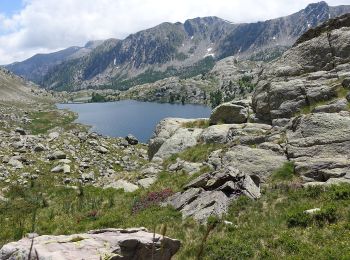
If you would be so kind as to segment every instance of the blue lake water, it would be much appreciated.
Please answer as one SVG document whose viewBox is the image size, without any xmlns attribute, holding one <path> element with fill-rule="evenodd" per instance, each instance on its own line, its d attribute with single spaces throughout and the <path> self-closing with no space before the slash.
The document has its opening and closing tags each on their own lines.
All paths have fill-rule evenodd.
<svg viewBox="0 0 350 260">
<path fill-rule="evenodd" d="M 79 116 L 76 122 L 92 126 L 91 130 L 104 135 L 115 137 L 124 137 L 129 134 L 133 134 L 135 136 L 142 142 L 147 142 L 153 133 L 155 127 L 159 121 L 167 117 L 194 118 L 200 118 L 209 117 L 211 110 L 209 107 L 198 105 L 184 104 L 186 105 L 147 102 L 143 102 L 130 100 L 125 100 L 116 102 L 100 103 L 70 104 L 58 104 L 57 107 L 61 109 L 68 109 L 72 111 L 77 112 Z"/>
</svg>

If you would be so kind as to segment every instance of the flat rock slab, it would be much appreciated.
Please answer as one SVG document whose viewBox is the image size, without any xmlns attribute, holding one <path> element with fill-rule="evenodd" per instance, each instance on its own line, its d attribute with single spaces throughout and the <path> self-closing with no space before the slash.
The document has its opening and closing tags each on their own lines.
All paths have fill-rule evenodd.
<svg viewBox="0 0 350 260">
<path fill-rule="evenodd" d="M 284 163 L 288 161 L 286 156 L 280 154 L 271 150 L 267 150 L 258 148 L 253 148 L 246 146 L 238 145 L 232 147 L 227 151 L 219 150 L 212 152 L 209 157 L 208 162 L 213 165 L 214 169 L 226 169 L 229 167 L 237 168 L 240 171 L 248 175 L 255 175 L 259 177 L 264 182 L 273 172 L 282 167 Z"/>
<path fill-rule="evenodd" d="M 144 260 L 148 259 L 161 260 L 168 260 L 180 249 L 180 241 L 173 239 L 149 232 L 143 228 L 137 228 L 135 229 L 110 229 L 96 230 L 81 234 L 55 236 L 51 235 L 38 236 L 33 239 L 33 243 L 32 250 L 30 251 L 32 239 L 28 238 L 24 238 L 16 242 L 9 243 L 3 246 L 0 251 L 0 259 L 5 260 L 25 260 L 29 259 L 48 260 L 77 260 L 82 259 L 89 260 L 112 259 L 123 259 L 127 260 L 136 259 Z"/>
</svg>

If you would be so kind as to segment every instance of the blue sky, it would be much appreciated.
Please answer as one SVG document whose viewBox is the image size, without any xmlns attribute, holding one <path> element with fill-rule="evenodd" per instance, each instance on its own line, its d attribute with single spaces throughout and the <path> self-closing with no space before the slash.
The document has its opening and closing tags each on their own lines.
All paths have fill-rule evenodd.
<svg viewBox="0 0 350 260">
<path fill-rule="evenodd" d="M 0 13 L 7 15 L 5 16 L 10 16 L 17 12 L 18 13 L 22 8 L 23 7 L 22 0 L 0 0 Z"/>
<path fill-rule="evenodd" d="M 261 21 L 291 14 L 305 8 L 308 4 L 320 1 L 320 0 L 186 0 L 0 0 L 0 65 L 7 64 L 26 59 L 37 53 L 48 53 L 72 46 L 83 46 L 87 41 L 112 38 L 121 39 L 132 33 L 155 26 L 163 22 L 183 22 L 187 19 L 206 16 L 216 16 L 235 23 Z M 330 6 L 345 4 L 350 5 L 350 0 L 326 0 Z"/>
</svg>

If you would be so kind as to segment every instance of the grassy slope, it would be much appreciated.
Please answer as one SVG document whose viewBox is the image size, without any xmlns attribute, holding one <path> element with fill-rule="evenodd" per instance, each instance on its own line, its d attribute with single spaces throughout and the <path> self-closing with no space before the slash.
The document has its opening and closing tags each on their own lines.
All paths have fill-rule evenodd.
<svg viewBox="0 0 350 260">
<path fill-rule="evenodd" d="M 336 187 L 303 189 L 297 176 L 293 176 L 293 164 L 287 164 L 273 175 L 268 185 L 263 188 L 263 197 L 256 201 L 242 197 L 233 204 L 224 219 L 233 223 L 232 225 L 219 224 L 210 234 L 204 248 L 204 259 L 281 259 L 303 259 L 307 258 L 330 259 L 348 259 L 350 255 L 348 248 L 350 247 L 350 185 Z M 40 234 L 68 234 L 106 227 L 124 227 L 143 226 L 161 233 L 167 225 L 166 235 L 182 240 L 183 245 L 175 259 L 195 259 L 207 228 L 190 219 L 182 220 L 181 214 L 173 209 L 152 206 L 134 213 L 132 211 L 133 205 L 151 191 L 160 191 L 169 188 L 178 192 L 192 177 L 182 173 L 171 173 L 163 172 L 157 182 L 147 190 L 140 190 L 133 193 L 126 193 L 110 189 L 104 190 L 90 186 L 73 188 L 55 186 L 55 175 L 47 174 L 38 180 L 31 182 L 28 188 L 11 186 L 7 194 L 9 201 L 0 203 L 0 244 L 21 238 L 27 232 L 34 231 Z M 205 151 L 214 147 L 198 146 L 178 155 L 181 158 L 194 161 L 201 160 L 209 154 Z M 321 214 L 308 218 L 301 212 L 316 207 L 322 208 Z"/>
</svg>

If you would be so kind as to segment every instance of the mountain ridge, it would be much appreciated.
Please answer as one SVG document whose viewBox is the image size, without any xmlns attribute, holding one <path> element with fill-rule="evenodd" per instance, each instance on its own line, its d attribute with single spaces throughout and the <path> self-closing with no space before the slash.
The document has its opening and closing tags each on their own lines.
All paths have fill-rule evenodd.
<svg viewBox="0 0 350 260">
<path fill-rule="evenodd" d="M 232 23 L 214 16 L 189 19 L 182 23 L 178 22 L 174 23 L 164 22 L 154 27 L 131 34 L 122 40 L 111 39 L 104 41 L 83 55 L 73 59 L 66 59 L 42 70 L 41 76 L 32 80 L 48 89 L 69 90 L 74 90 L 92 88 L 105 88 L 126 89 L 137 84 L 148 83 L 171 76 L 177 76 L 180 72 L 192 70 L 194 75 L 208 72 L 213 67 L 203 70 L 197 69 L 204 64 L 211 64 L 210 58 L 214 61 L 230 56 L 234 56 L 241 59 L 253 59 L 257 60 L 272 59 L 278 56 L 288 48 L 293 45 L 297 38 L 310 28 L 314 27 L 333 17 L 350 11 L 350 5 L 332 7 L 325 2 L 310 4 L 304 9 L 288 16 L 255 23 Z M 19 69 L 23 63 L 17 63 L 7 66 L 7 68 L 27 78 L 25 73 L 18 73 Z"/>
</svg>

